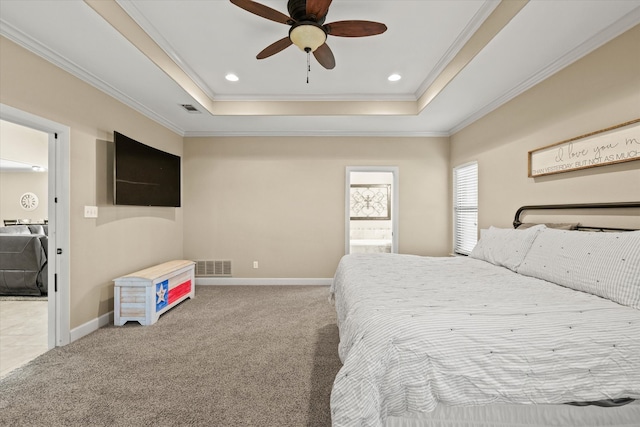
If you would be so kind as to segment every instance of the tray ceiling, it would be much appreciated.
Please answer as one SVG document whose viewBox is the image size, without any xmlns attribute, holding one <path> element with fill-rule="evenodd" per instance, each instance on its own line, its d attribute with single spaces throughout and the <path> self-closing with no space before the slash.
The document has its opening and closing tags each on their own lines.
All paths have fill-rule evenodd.
<svg viewBox="0 0 640 427">
<path fill-rule="evenodd" d="M 232 135 L 385 135 L 416 136 L 450 135 L 612 39 L 640 23 L 640 0 L 541 1 L 417 0 L 366 1 L 360 0 L 335 0 L 330 7 L 326 22 L 355 19 L 383 22 L 389 29 L 382 35 L 358 38 L 328 37 L 337 64 L 334 70 L 325 70 L 311 57 L 310 82 L 306 84 L 307 56 L 294 45 L 267 59 L 257 61 L 256 54 L 273 42 L 287 35 L 289 27 L 248 13 L 225 0 L 167 0 L 159 1 L 129 0 L 45 1 L 0 1 L 0 33 L 178 133 L 185 136 Z M 286 0 L 260 2 L 287 14 Z M 386 78 L 395 72 L 403 78 L 393 83 Z M 233 83 L 224 78 L 231 72 L 240 79 Z M 196 114 L 183 109 L 184 103 L 197 108 Z"/>
</svg>

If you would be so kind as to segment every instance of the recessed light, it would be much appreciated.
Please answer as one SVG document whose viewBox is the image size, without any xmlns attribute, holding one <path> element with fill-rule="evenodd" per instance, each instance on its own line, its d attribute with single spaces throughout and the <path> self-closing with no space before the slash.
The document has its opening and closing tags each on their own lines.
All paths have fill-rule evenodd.
<svg viewBox="0 0 640 427">
<path fill-rule="evenodd" d="M 392 82 L 399 81 L 402 77 L 401 75 L 397 74 L 391 74 L 388 78 L 388 80 Z"/>
<path fill-rule="evenodd" d="M 233 82 L 235 82 L 239 80 L 239 77 L 237 75 L 230 73 L 225 76 L 226 80 Z"/>
</svg>

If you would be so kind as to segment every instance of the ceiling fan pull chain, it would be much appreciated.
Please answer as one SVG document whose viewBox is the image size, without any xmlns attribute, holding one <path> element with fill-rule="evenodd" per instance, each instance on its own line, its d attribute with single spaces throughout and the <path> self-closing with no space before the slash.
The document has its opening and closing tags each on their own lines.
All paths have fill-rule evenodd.
<svg viewBox="0 0 640 427">
<path fill-rule="evenodd" d="M 307 54 L 307 84 L 309 84 L 310 63 L 310 55 L 311 49 L 309 48 L 305 48 L 305 50 Z"/>
</svg>

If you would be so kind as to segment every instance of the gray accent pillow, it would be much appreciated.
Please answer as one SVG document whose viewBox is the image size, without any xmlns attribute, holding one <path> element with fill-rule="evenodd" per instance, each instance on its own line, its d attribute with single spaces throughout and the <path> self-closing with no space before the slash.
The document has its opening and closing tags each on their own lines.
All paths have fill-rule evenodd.
<svg viewBox="0 0 640 427">
<path fill-rule="evenodd" d="M 521 274 L 549 281 L 563 286 L 602 297 L 624 305 L 640 309 L 640 231 L 613 233 L 606 233 L 545 229 L 538 236 L 516 272 Z"/>
</svg>

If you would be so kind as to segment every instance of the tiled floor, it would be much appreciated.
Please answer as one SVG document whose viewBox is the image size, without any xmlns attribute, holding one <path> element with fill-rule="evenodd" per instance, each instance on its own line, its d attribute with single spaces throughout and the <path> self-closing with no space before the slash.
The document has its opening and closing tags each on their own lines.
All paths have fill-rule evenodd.
<svg viewBox="0 0 640 427">
<path fill-rule="evenodd" d="M 0 378 L 43 353 L 47 351 L 47 325 L 48 317 L 47 300 L 40 301 L 0 301 Z"/>
</svg>

